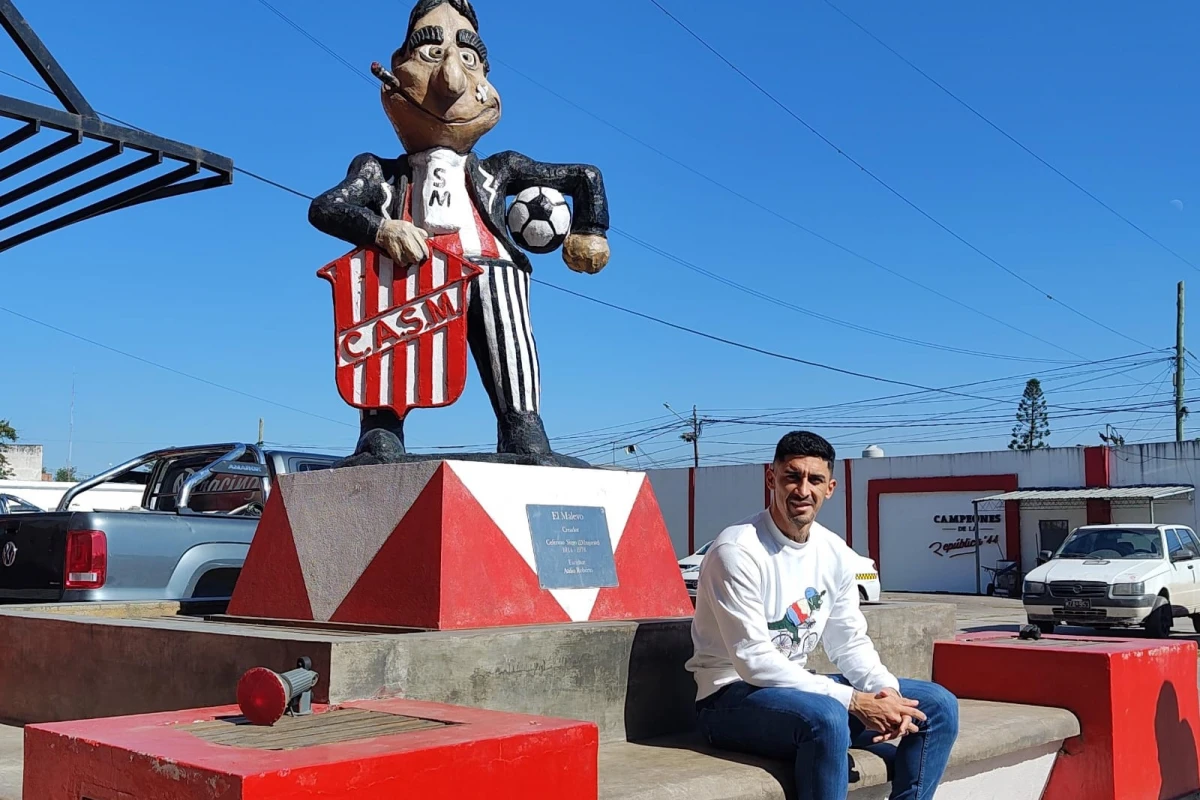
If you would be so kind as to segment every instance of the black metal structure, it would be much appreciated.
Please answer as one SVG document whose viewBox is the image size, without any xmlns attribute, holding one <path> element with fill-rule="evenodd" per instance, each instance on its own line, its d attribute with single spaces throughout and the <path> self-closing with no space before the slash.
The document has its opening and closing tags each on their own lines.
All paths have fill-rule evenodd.
<svg viewBox="0 0 1200 800">
<path fill-rule="evenodd" d="M 0 130 L 0 212 L 10 205 L 103 165 L 109 167 L 70 187 L 0 217 L 0 252 L 86 219 L 136 204 L 232 184 L 232 159 L 135 129 L 105 122 L 97 114 L 10 0 L 0 0 L 0 23 L 61 104 L 61 110 L 0 94 L 0 116 L 19 122 L 19 126 L 7 134 Z M 55 217 L 48 213 L 164 164 L 176 168 Z M 4 183 L 81 145 L 86 153 L 31 178 L 9 189 Z M 44 146 L 7 160 L 8 152 L 41 134 L 60 134 Z M 111 163 L 128 149 L 141 156 L 114 167 Z M 15 226 L 44 217 L 48 218 L 18 233 L 9 231 Z M 93 151 L 84 143 L 103 145 Z"/>
</svg>

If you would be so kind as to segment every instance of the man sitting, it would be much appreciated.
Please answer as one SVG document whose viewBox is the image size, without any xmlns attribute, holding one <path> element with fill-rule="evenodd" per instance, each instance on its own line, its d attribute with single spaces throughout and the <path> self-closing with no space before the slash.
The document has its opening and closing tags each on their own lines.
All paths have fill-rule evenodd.
<svg viewBox="0 0 1200 800">
<path fill-rule="evenodd" d="M 831 478 L 836 453 L 830 443 L 814 433 L 794 432 L 782 437 L 767 475 L 771 501 L 767 509 L 719 533 L 702 562 L 692 632 L 695 653 L 686 665 L 696 679 L 700 729 L 716 747 L 794 761 L 798 797 L 819 800 L 846 798 L 848 791 L 848 749 L 899 738 L 892 783 L 893 800 L 928 800 L 934 796 L 958 732 L 958 700 L 939 685 L 921 681 L 896 679 L 884 666 L 867 634 L 867 625 L 860 609 L 853 552 L 839 536 L 814 521 L 823 503 L 831 497 L 837 483 Z M 820 676 L 804 668 L 808 657 L 823 640 L 826 653 L 842 675 Z"/>
</svg>

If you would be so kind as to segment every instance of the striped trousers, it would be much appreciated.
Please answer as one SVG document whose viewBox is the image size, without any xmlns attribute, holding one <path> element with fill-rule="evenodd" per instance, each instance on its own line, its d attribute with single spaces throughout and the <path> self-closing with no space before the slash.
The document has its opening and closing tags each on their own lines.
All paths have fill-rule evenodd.
<svg viewBox="0 0 1200 800">
<path fill-rule="evenodd" d="M 540 367 L 529 311 L 530 275 L 509 262 L 489 259 L 471 258 L 472 262 L 485 271 L 468 283 L 467 302 L 467 338 L 472 357 L 501 426 L 514 416 L 537 416 L 541 409 Z M 362 432 L 377 428 L 389 429 L 403 440 L 403 421 L 389 409 L 361 411 Z"/>
<path fill-rule="evenodd" d="M 468 289 L 468 342 L 482 380 L 498 416 L 508 412 L 535 413 L 540 411 L 540 368 L 529 313 L 529 274 L 506 261 L 473 260 L 485 272 L 470 282 Z"/>
</svg>

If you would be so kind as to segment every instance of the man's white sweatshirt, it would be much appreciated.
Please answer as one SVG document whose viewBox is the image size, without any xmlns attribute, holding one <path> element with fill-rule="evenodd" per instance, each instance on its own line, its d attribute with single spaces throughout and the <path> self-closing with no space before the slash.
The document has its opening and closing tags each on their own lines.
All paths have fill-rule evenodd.
<svg viewBox="0 0 1200 800">
<path fill-rule="evenodd" d="M 833 697 L 848 708 L 854 689 L 873 694 L 888 686 L 898 691 L 898 680 L 884 667 L 867 633 L 867 625 L 860 609 L 856 578 L 858 556 L 835 534 L 814 521 L 807 542 L 800 544 L 783 535 L 767 509 L 721 532 L 702 560 L 692 632 L 694 655 L 686 664 L 698 684 L 697 701 L 740 679 L 757 687 L 789 687 Z M 854 688 L 806 670 L 807 657 L 822 640 L 828 656 Z"/>
</svg>

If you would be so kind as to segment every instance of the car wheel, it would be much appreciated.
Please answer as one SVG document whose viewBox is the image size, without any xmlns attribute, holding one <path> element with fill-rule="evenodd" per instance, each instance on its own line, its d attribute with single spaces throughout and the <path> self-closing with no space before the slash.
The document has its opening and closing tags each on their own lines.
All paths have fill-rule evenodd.
<svg viewBox="0 0 1200 800">
<path fill-rule="evenodd" d="M 1166 638 L 1170 636 L 1173 619 L 1171 606 L 1166 598 L 1158 597 L 1153 609 L 1146 619 L 1144 625 L 1147 632 L 1152 638 Z"/>
<path fill-rule="evenodd" d="M 1033 623 L 1042 635 L 1053 635 L 1057 626 L 1055 622 L 1038 622 Z"/>
</svg>

